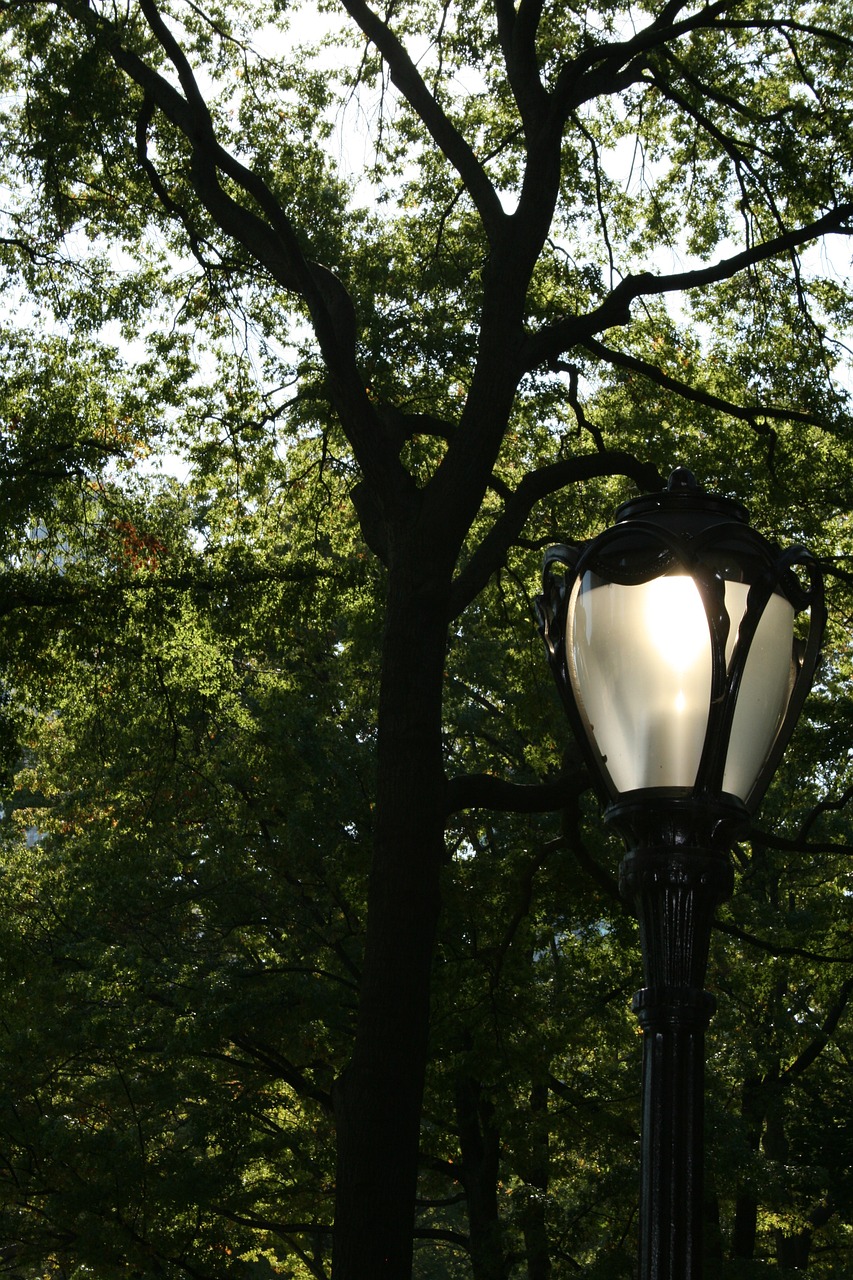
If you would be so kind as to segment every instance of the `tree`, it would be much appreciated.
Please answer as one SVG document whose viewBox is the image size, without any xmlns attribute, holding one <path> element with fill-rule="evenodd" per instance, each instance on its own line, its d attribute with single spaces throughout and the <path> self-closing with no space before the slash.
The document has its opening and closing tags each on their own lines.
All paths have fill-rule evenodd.
<svg viewBox="0 0 853 1280">
<path fill-rule="evenodd" d="M 488 838 L 458 816 L 474 811 L 573 812 L 587 779 L 555 748 L 517 753 L 508 772 L 447 737 L 443 712 L 456 646 L 495 604 L 491 585 L 545 536 L 583 537 L 626 482 L 657 488 L 662 468 L 688 449 L 706 479 L 753 501 L 769 532 L 824 535 L 827 553 L 846 556 L 842 516 L 849 508 L 849 421 L 838 333 L 850 314 L 848 291 L 811 249 L 818 240 L 851 232 L 849 14 L 818 4 L 606 4 L 580 11 L 530 0 L 482 7 L 395 3 L 382 14 L 355 0 L 328 14 L 330 54 L 300 45 L 300 11 L 281 6 L 228 8 L 8 0 L 3 3 L 6 294 L 76 335 L 114 330 L 149 347 L 127 379 L 130 409 L 101 415 L 115 433 L 101 451 L 142 446 L 143 392 L 157 429 L 190 439 L 198 467 L 228 471 L 189 519 L 218 526 L 220 571 L 232 574 L 220 504 L 233 503 L 232 550 L 269 497 L 260 477 L 276 466 L 275 436 L 320 440 L 319 482 L 333 456 L 358 518 L 362 548 L 338 567 L 353 571 L 365 546 L 382 568 L 384 594 L 366 930 L 352 1043 L 330 1092 L 337 1144 L 334 1276 L 409 1276 L 433 969 L 441 917 L 448 823 L 475 847 Z M 77 550 L 58 506 L 48 522 L 14 469 L 28 465 L 11 407 L 5 423 L 15 491 L 49 531 L 62 592 L 121 568 L 153 575 L 169 540 L 122 509 L 110 520 L 108 487 L 86 537 L 90 506 L 76 493 Z M 324 611 L 342 589 L 333 543 L 349 539 L 329 502 L 316 524 Z M 372 122 L 361 172 L 345 174 L 334 115 L 352 107 Z M 455 1086 L 461 1126 L 486 1150 L 495 1137 L 475 1074 Z M 32 575 L 20 559 L 10 564 L 12 603 L 33 603 Z M 90 439 L 80 421 L 61 449 L 69 476 Z M 120 610 L 144 597 L 121 581 Z M 184 516 L 183 557 L 198 576 Z M 547 1080 L 528 1082 L 534 1111 Z M 243 352 L 227 352 L 242 329 Z M 508 681 L 518 697 L 519 665 Z"/>
</svg>

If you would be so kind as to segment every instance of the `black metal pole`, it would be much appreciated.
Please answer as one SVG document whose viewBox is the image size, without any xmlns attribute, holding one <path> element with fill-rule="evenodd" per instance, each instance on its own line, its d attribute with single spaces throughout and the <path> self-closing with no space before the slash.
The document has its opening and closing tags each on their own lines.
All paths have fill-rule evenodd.
<svg viewBox="0 0 853 1280">
<path fill-rule="evenodd" d="M 697 844 L 696 831 L 666 820 L 653 843 L 647 840 L 627 853 L 619 872 L 623 896 L 633 904 L 639 921 L 645 985 L 633 1000 L 644 1038 L 638 1280 L 701 1280 L 704 1154 L 704 1088 L 705 1030 L 716 1003 L 704 989 L 714 908 L 732 893 L 732 869 L 726 850 L 714 849 L 710 836 Z"/>
</svg>

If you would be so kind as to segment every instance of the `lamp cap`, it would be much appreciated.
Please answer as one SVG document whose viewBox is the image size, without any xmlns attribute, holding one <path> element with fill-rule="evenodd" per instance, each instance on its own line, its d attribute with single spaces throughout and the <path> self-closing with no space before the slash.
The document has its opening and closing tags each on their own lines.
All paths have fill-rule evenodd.
<svg viewBox="0 0 853 1280">
<path fill-rule="evenodd" d="M 688 517 L 692 516 L 701 520 L 714 516 L 713 524 L 718 520 L 748 523 L 748 511 L 739 501 L 716 494 L 709 494 L 699 485 L 693 472 L 685 466 L 678 466 L 671 472 L 666 489 L 630 499 L 619 506 L 615 514 L 616 523 L 637 519 L 654 519 L 656 514 Z"/>
</svg>

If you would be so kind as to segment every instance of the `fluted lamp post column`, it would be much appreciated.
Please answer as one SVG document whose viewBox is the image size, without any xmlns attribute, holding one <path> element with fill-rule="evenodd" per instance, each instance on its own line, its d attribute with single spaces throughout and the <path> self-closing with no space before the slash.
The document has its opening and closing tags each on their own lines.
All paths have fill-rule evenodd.
<svg viewBox="0 0 853 1280">
<path fill-rule="evenodd" d="M 784 551 L 750 528 L 740 503 L 702 492 L 689 470 L 677 468 L 664 491 L 627 502 L 618 509 L 614 526 L 581 547 L 553 546 L 545 556 L 543 593 L 537 602 L 547 655 L 572 724 L 606 808 L 604 817 L 623 837 L 627 850 L 620 869 L 620 889 L 638 916 L 645 981 L 632 1004 L 644 1033 L 639 1263 L 639 1280 L 700 1280 L 702 1273 L 704 1038 L 715 1000 L 704 988 L 714 911 L 733 891 L 730 848 L 744 833 L 783 753 L 812 681 L 825 619 L 822 578 L 817 561 L 800 546 Z"/>
</svg>

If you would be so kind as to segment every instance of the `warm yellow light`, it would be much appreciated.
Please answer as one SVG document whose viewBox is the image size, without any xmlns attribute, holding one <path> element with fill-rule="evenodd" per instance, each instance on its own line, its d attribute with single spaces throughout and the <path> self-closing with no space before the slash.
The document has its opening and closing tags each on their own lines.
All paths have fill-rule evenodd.
<svg viewBox="0 0 853 1280">
<path fill-rule="evenodd" d="M 682 673 L 691 669 L 710 646 L 709 624 L 699 591 L 691 577 L 684 575 L 656 578 L 645 586 L 646 599 L 645 622 L 649 639 L 662 659 L 673 671 Z"/>
</svg>

